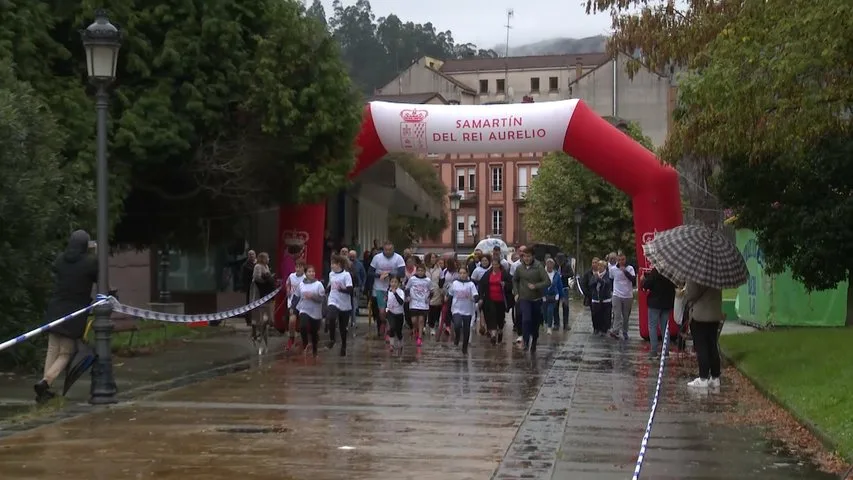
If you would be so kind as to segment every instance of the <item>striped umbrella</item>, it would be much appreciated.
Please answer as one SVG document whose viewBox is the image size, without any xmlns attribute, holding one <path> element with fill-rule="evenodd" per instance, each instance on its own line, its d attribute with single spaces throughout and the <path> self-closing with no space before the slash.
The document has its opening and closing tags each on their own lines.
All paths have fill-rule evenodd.
<svg viewBox="0 0 853 480">
<path fill-rule="evenodd" d="M 705 286 L 718 289 L 734 288 L 746 283 L 749 274 L 743 257 L 735 245 L 719 232 L 700 225 L 685 225 L 657 233 L 653 240 L 644 245 L 645 256 L 660 273 L 678 285 L 690 281 Z"/>
</svg>

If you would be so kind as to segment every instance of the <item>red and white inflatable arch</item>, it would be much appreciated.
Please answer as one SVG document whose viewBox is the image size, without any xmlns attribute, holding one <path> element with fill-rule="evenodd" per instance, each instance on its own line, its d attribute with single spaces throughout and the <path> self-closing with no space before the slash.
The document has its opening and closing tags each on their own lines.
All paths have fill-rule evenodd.
<svg viewBox="0 0 853 480">
<path fill-rule="evenodd" d="M 350 178 L 354 178 L 390 152 L 433 153 L 509 153 L 563 151 L 624 192 L 632 198 L 638 263 L 641 268 L 648 268 L 641 245 L 653 237 L 655 232 L 678 226 L 682 221 L 678 176 L 675 170 L 662 164 L 652 153 L 606 121 L 578 99 L 552 102 L 492 105 L 416 105 L 381 102 L 372 102 L 365 106 L 362 128 L 356 140 L 360 152 Z M 282 207 L 279 218 L 279 252 L 284 244 L 296 241 L 305 243 L 308 262 L 319 267 L 322 263 L 323 241 L 325 225 L 325 204 Z M 640 295 L 641 336 L 648 337 L 647 314 L 644 295 Z"/>
</svg>

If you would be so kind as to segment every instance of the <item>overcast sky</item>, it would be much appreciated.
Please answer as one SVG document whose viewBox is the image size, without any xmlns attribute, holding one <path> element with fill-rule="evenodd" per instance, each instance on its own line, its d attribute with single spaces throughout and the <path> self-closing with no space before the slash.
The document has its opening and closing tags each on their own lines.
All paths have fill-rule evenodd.
<svg viewBox="0 0 853 480">
<path fill-rule="evenodd" d="M 474 43 L 485 49 L 506 42 L 506 9 L 513 8 L 515 17 L 511 20 L 510 46 L 516 46 L 556 37 L 579 38 L 608 33 L 610 26 L 609 14 L 586 15 L 580 0 L 369 0 L 377 18 L 394 13 L 404 21 L 419 23 L 432 22 L 438 30 L 451 30 L 457 43 Z M 322 0 L 328 17 L 332 14 L 332 0 Z M 356 0 L 341 0 L 344 5 L 354 4 Z"/>
</svg>

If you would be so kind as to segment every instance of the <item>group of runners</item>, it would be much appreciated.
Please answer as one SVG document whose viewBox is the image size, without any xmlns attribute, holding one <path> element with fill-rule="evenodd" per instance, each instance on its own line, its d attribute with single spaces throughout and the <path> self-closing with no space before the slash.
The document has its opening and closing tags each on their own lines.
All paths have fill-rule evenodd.
<svg viewBox="0 0 853 480">
<path fill-rule="evenodd" d="M 535 352 L 540 326 L 546 323 L 548 335 L 561 327 L 568 329 L 568 293 L 574 274 L 564 255 L 557 261 L 549 258 L 543 263 L 533 259 L 532 253 L 522 246 L 507 259 L 507 253 L 499 247 L 490 252 L 477 251 L 462 262 L 453 255 L 424 254 L 422 258 L 406 250 L 403 255 L 395 252 L 393 244 L 386 242 L 381 249 L 370 256 L 366 276 L 357 274 L 353 256 L 342 251 L 331 256 L 330 271 L 325 282 L 321 280 L 315 267 L 298 262 L 284 283 L 289 320 L 288 350 L 294 348 L 300 340 L 305 353 L 318 354 L 321 332 L 328 335 L 327 348 L 332 349 L 340 341 L 340 356 L 347 355 L 347 339 L 356 325 L 354 313 L 358 307 L 361 291 L 365 288 L 368 298 L 368 315 L 374 321 L 378 338 L 384 338 L 390 352 L 400 354 L 406 341 L 420 348 L 428 336 L 440 342 L 448 337 L 466 355 L 473 336 L 478 330 L 493 346 L 503 343 L 507 316 L 511 314 L 513 331 L 519 335 L 516 341 L 521 348 Z M 564 305 L 561 323 L 559 305 Z"/>
</svg>

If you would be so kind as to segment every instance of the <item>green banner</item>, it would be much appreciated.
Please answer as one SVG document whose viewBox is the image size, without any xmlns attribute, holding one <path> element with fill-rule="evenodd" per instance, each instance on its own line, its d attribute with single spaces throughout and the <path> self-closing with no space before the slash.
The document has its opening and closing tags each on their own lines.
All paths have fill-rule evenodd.
<svg viewBox="0 0 853 480">
<path fill-rule="evenodd" d="M 739 288 L 735 306 L 739 318 L 748 322 L 762 326 L 844 326 L 846 318 L 848 282 L 839 283 L 837 289 L 808 293 L 803 285 L 793 279 L 789 270 L 774 276 L 764 273 L 763 253 L 753 232 L 748 230 L 737 230 L 736 235 L 736 244 L 746 262 L 750 275 L 747 283 Z"/>
</svg>

